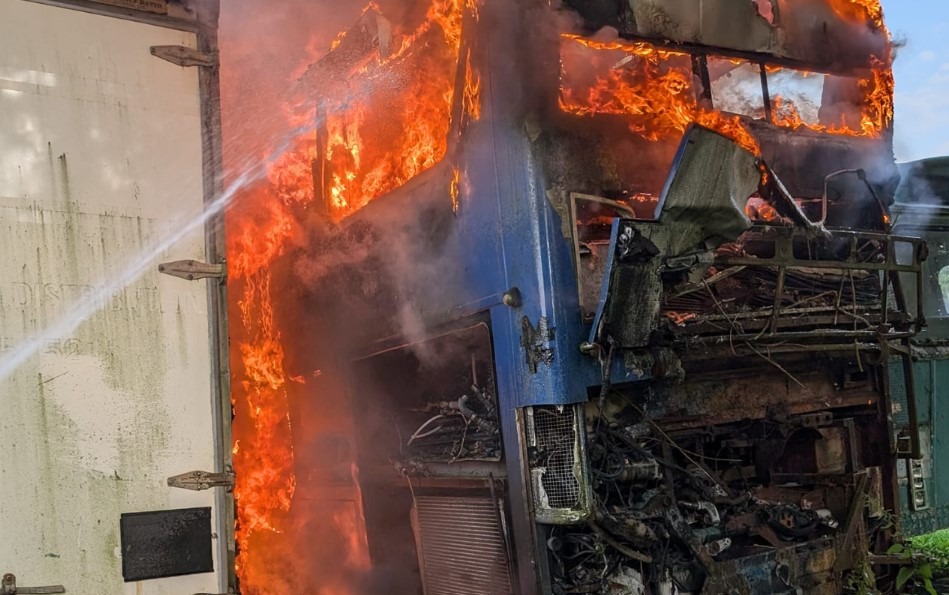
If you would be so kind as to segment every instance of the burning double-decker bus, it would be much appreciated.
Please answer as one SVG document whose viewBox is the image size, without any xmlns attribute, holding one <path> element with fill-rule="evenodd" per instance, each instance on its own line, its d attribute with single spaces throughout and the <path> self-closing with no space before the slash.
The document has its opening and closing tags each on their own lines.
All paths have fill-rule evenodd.
<svg viewBox="0 0 949 595">
<path fill-rule="evenodd" d="M 234 447 L 240 592 L 495 594 L 833 593 L 894 588 L 899 560 L 889 555 L 899 503 L 897 460 L 920 458 L 909 342 L 923 325 L 922 308 L 906 301 L 920 285 L 925 242 L 893 234 L 888 211 L 899 176 L 892 157 L 893 84 L 890 40 L 875 0 L 761 0 L 745 2 L 577 0 L 563 4 L 490 0 L 370 3 L 298 77 L 305 131 L 244 208 L 232 211 L 230 241 L 236 374 Z M 895 427 L 890 414 L 890 369 L 903 373 L 907 427 Z"/>
</svg>

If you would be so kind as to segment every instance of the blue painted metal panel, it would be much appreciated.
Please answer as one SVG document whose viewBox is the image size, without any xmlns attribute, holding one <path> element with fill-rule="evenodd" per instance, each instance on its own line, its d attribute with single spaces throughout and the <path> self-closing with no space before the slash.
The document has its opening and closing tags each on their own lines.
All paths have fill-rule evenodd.
<svg viewBox="0 0 949 595">
<path fill-rule="evenodd" d="M 600 363 L 579 351 L 590 329 L 580 319 L 579 299 L 572 243 L 564 237 L 562 220 L 547 198 L 542 172 L 522 123 L 518 121 L 519 90 L 507 73 L 509 58 L 493 51 L 481 58 L 483 108 L 482 119 L 467 129 L 456 165 L 464 170 L 468 191 L 460 207 L 456 230 L 465 249 L 462 265 L 465 273 L 467 294 L 465 303 L 456 305 L 458 314 L 484 308 L 491 312 L 497 373 L 511 385 L 509 406 L 558 405 L 587 401 L 587 389 L 601 384 Z M 554 352 L 550 363 L 539 363 L 536 373 L 531 370 L 521 340 L 521 321 L 525 316 L 535 327 L 543 317 L 554 334 L 547 346 Z M 639 373 L 614 364 L 613 382 L 627 382 L 643 379 Z M 503 293 L 516 286 L 522 297 L 522 306 L 513 309 L 502 304 Z M 484 40 L 484 47 L 503 46 L 497 38 Z M 485 33 L 491 38 L 500 34 L 495 30 Z"/>
<path fill-rule="evenodd" d="M 470 200 L 463 205 L 460 229 L 469 259 L 464 264 L 470 286 L 481 295 L 471 300 L 491 305 L 498 373 L 516 378 L 516 406 L 569 404 L 587 400 L 587 387 L 600 384 L 601 374 L 599 363 L 578 350 L 590 327 L 581 323 L 573 251 L 569 241 L 563 237 L 559 215 L 548 202 L 526 139 L 516 134 L 517 129 L 501 124 L 495 115 L 493 156 L 501 164 L 516 158 L 521 168 L 498 166 L 497 175 L 488 159 L 477 151 L 467 163 L 467 174 L 471 188 Z M 543 317 L 554 335 L 549 344 L 554 356 L 549 364 L 541 363 L 535 373 L 529 369 L 526 350 L 521 346 L 521 320 L 525 316 L 535 327 Z M 516 310 L 500 304 L 500 295 L 515 286 L 522 297 L 522 305 Z M 629 382 L 642 377 L 618 365 L 614 369 L 614 382 Z"/>
<path fill-rule="evenodd" d="M 481 23 L 495 23 L 479 31 L 480 54 L 475 61 L 482 75 L 482 118 L 468 127 L 454 165 L 463 171 L 467 193 L 462 198 L 455 231 L 464 250 L 458 266 L 463 267 L 467 296 L 457 311 L 485 308 L 490 313 L 499 404 L 507 470 L 507 487 L 518 570 L 518 593 L 543 592 L 544 566 L 536 564 L 545 546 L 535 536 L 527 488 L 521 429 L 516 410 L 527 405 L 572 403 L 587 400 L 586 386 L 599 382 L 596 363 L 578 351 L 586 330 L 581 324 L 571 245 L 563 238 L 559 217 L 547 200 L 542 175 L 521 120 L 523 99 L 517 62 L 511 59 L 519 27 L 500 3 L 485 3 L 481 10 Z M 543 316 L 554 333 L 547 347 L 553 350 L 553 359 L 531 371 L 521 339 L 522 318 L 526 317 L 535 327 Z M 521 294 L 521 304 L 515 308 L 503 304 L 500 296 L 515 286 Z"/>
</svg>

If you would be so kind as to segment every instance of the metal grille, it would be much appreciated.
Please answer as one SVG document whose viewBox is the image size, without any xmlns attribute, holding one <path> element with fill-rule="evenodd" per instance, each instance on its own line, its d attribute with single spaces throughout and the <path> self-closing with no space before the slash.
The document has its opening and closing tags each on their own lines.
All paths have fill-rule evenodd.
<svg viewBox="0 0 949 595">
<path fill-rule="evenodd" d="M 540 478 L 546 497 L 548 507 L 556 509 L 576 508 L 580 504 L 581 486 L 578 476 L 576 455 L 578 450 L 574 409 L 570 406 L 560 411 L 553 407 L 536 407 L 534 411 L 534 431 L 538 456 L 537 466 L 544 470 Z"/>
<path fill-rule="evenodd" d="M 499 595 L 512 594 L 509 559 L 504 543 L 497 502 L 488 497 L 419 496 L 415 500 L 418 547 L 425 595 Z"/>
<path fill-rule="evenodd" d="M 890 380 L 890 398 L 892 405 L 892 413 L 894 426 L 898 432 L 909 425 L 908 406 L 908 400 L 903 369 L 899 358 L 894 358 L 893 363 L 889 368 Z M 918 385 L 920 379 L 917 378 Z"/>
<path fill-rule="evenodd" d="M 592 498 L 590 485 L 586 473 L 583 410 L 581 404 L 562 407 L 542 406 L 527 409 L 526 426 L 531 481 L 535 517 L 538 522 L 549 524 L 575 524 L 587 518 L 591 512 L 590 505 Z"/>
</svg>

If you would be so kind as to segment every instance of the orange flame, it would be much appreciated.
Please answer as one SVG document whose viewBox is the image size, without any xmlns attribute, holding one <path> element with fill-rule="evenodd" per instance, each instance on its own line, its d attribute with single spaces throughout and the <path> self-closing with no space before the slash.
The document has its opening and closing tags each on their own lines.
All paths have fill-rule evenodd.
<svg viewBox="0 0 949 595">
<path fill-rule="evenodd" d="M 251 214 L 238 209 L 228 213 L 228 252 L 229 276 L 241 282 L 242 293 L 236 302 L 238 319 L 232 327 L 232 337 L 235 341 L 234 370 L 239 381 L 232 386 L 232 399 L 235 411 L 233 458 L 236 474 L 234 494 L 237 505 L 237 539 L 240 546 L 237 562 L 238 577 L 249 587 L 255 586 L 250 575 L 254 553 L 251 537 L 260 532 L 281 533 L 280 517 L 290 509 L 296 486 L 293 468 L 294 457 L 284 361 L 284 347 L 274 315 L 274 303 L 271 288 L 271 263 L 282 254 L 295 230 L 290 208 L 312 201 L 312 174 L 310 163 L 315 153 L 314 142 L 305 140 L 276 160 L 268 170 L 267 183 L 246 191 L 239 202 L 253 209 Z"/>
<path fill-rule="evenodd" d="M 246 376 L 243 384 L 248 414 L 255 430 L 254 437 L 235 454 L 235 465 L 241 469 L 235 490 L 235 497 L 239 502 L 238 537 L 247 536 L 262 530 L 279 531 L 273 520 L 273 513 L 288 511 L 295 487 L 295 480 L 292 469 L 293 453 L 290 437 L 289 406 L 284 386 L 283 360 L 284 356 L 279 333 L 274 327 L 269 272 L 263 269 L 246 278 L 245 296 L 241 304 L 243 315 L 241 321 L 245 328 L 253 330 L 254 340 L 238 345 Z M 254 464 L 246 464 L 250 456 Z"/>
<path fill-rule="evenodd" d="M 305 146 L 285 155 L 269 171 L 269 188 L 252 189 L 243 201 L 252 200 L 256 209 L 253 218 L 229 213 L 229 275 L 243 282 L 243 293 L 237 303 L 240 323 L 232 332 L 241 339 L 236 343 L 235 370 L 241 379 L 231 390 L 235 411 L 243 414 L 235 423 L 235 439 L 232 450 L 236 474 L 234 495 L 237 502 L 237 538 L 242 547 L 237 562 L 239 574 L 244 579 L 248 569 L 247 558 L 252 555 L 249 537 L 259 532 L 280 532 L 278 516 L 289 510 L 296 485 L 293 470 L 293 455 L 288 397 L 285 389 L 284 352 L 280 334 L 275 324 L 269 264 L 280 255 L 294 229 L 287 205 L 309 200 L 310 195 L 306 192 L 309 169 L 306 165 L 306 156 L 312 153 L 312 146 Z"/>
<path fill-rule="evenodd" d="M 450 194 L 453 213 L 457 213 L 460 206 L 460 179 L 461 177 L 459 169 L 455 168 L 454 167 L 452 179 L 450 183 Z"/>
<path fill-rule="evenodd" d="M 354 507 L 341 509 L 334 514 L 334 522 L 339 533 L 344 539 L 347 547 L 346 556 L 347 566 L 355 570 L 367 571 L 371 566 L 371 561 L 369 555 L 367 537 L 360 526 L 366 521 L 362 516 L 362 494 L 358 487 L 359 470 L 355 464 L 352 464 L 351 474 L 354 483 L 357 487 L 357 500 Z"/>
<path fill-rule="evenodd" d="M 465 112 L 471 120 L 479 120 L 481 115 L 481 81 L 480 74 L 472 67 L 471 58 L 471 51 L 469 50 L 467 55 L 466 66 L 466 75 L 464 93 L 464 102 Z"/>
<path fill-rule="evenodd" d="M 780 219 L 780 214 L 773 206 L 762 199 L 753 196 L 746 204 L 745 209 L 746 216 L 751 220 L 757 222 L 763 222 L 767 223 L 774 222 Z"/>
<path fill-rule="evenodd" d="M 362 69 L 349 84 L 355 91 L 331 107 L 325 121 L 329 140 L 326 152 L 327 169 L 326 190 L 331 219 L 338 221 L 363 207 L 370 201 L 398 187 L 439 162 L 445 156 L 451 121 L 451 109 L 454 98 L 454 80 L 461 48 L 461 28 L 466 4 L 464 0 L 434 0 L 424 22 L 406 38 L 394 54 Z M 466 113 L 476 120 L 480 115 L 480 77 L 471 69 L 469 52 L 463 101 Z M 376 89 L 371 93 L 359 93 L 357 88 L 375 84 L 374 76 L 383 69 L 387 79 L 397 79 L 399 84 Z"/>
<path fill-rule="evenodd" d="M 881 32 L 886 36 L 887 42 L 884 56 L 870 56 L 868 64 L 872 75 L 859 81 L 859 88 L 863 96 L 861 120 L 856 128 L 845 122 L 830 126 L 808 125 L 810 129 L 835 134 L 844 134 L 876 138 L 891 127 L 894 114 L 894 101 L 895 81 L 892 70 L 892 47 L 889 42 L 890 35 L 885 23 L 881 0 L 825 0 L 837 16 L 846 21 L 860 25 L 864 25 Z M 785 107 L 786 113 L 785 117 L 775 123 L 779 125 L 794 128 L 804 125 L 796 111 Z"/>
<path fill-rule="evenodd" d="M 884 21 L 884 16 L 882 6 L 880 0 L 828 0 L 829 5 L 839 17 L 848 21 L 860 23 L 868 23 L 882 30 L 886 29 Z"/>
<path fill-rule="evenodd" d="M 879 138 L 883 132 L 891 127 L 894 113 L 894 98 L 895 81 L 892 70 L 882 60 L 871 56 L 871 76 L 858 81 L 858 88 L 862 96 L 860 122 L 848 122 L 846 115 L 841 115 L 839 123 L 827 125 L 805 122 L 792 102 L 785 101 L 784 97 L 776 96 L 772 97 L 773 120 L 776 125 L 791 129 L 805 128 L 819 132 L 842 135 L 861 136 L 872 138 Z"/>
<path fill-rule="evenodd" d="M 249 191 L 240 203 L 251 203 L 252 212 L 229 211 L 228 258 L 230 273 L 240 291 L 234 314 L 234 367 L 236 379 L 232 396 L 235 411 L 233 455 L 236 474 L 235 496 L 237 505 L 238 576 L 247 593 L 277 593 L 267 582 L 267 551 L 253 535 L 272 536 L 281 533 L 296 490 L 288 382 L 304 382 L 305 378 L 288 374 L 284 367 L 285 347 L 275 315 L 271 266 L 286 250 L 296 230 L 295 209 L 304 208 L 314 199 L 314 189 L 322 193 L 330 218 L 338 221 L 441 161 L 447 152 L 456 77 L 461 53 L 462 25 L 466 9 L 475 17 L 477 5 L 473 0 L 433 0 L 423 23 L 407 36 L 395 52 L 384 58 L 377 56 L 362 63 L 359 71 L 347 77 L 350 94 L 328 98 L 321 147 L 307 134 L 268 170 L 268 185 Z M 350 571 L 366 571 L 370 564 L 361 523 L 361 503 L 357 501 L 353 509 L 332 514 L 334 529 L 347 546 L 341 562 Z M 464 113 L 473 120 L 480 116 L 480 76 L 471 68 L 470 51 L 465 63 Z M 338 595 L 351 592 L 344 585 L 313 585 L 316 592 Z M 450 189 L 454 207 L 458 207 L 462 175 L 456 169 Z M 314 170 L 327 172 L 321 186 L 315 187 Z M 339 46 L 347 35 L 344 31 L 331 43 L 331 50 Z M 313 167 L 322 158 L 325 168 Z M 374 3 L 365 9 L 380 10 Z"/>
<path fill-rule="evenodd" d="M 758 142 L 743 124 L 738 116 L 728 116 L 716 111 L 700 107 L 691 91 L 692 81 L 690 56 L 686 53 L 661 49 L 646 42 L 600 42 L 565 33 L 564 39 L 595 50 L 621 50 L 631 60 L 638 60 L 640 69 L 612 69 L 584 93 L 565 85 L 561 87 L 560 107 L 565 111 L 580 115 L 607 113 L 626 115 L 632 131 L 649 140 L 672 137 L 682 133 L 693 122 L 703 125 L 733 139 L 743 147 L 755 154 L 760 152 Z"/>
<path fill-rule="evenodd" d="M 605 73 L 596 76 L 596 80 L 585 84 L 562 80 L 560 106 L 564 111 L 580 115 L 603 113 L 625 115 L 631 131 L 648 140 L 666 139 L 681 134 L 691 122 L 698 123 L 731 138 L 753 153 L 758 153 L 758 144 L 739 116 L 732 116 L 700 105 L 695 96 L 690 54 L 670 49 L 663 49 L 645 42 L 629 42 L 622 40 L 603 42 L 565 33 L 562 39 L 594 50 L 623 52 L 627 55 Z M 894 81 L 888 55 L 883 57 L 871 56 L 868 62 L 868 75 L 857 82 L 860 110 L 859 121 L 848 122 L 844 115 L 834 124 L 807 124 L 792 103 L 779 96 L 772 97 L 773 124 L 790 129 L 806 128 L 826 133 L 877 138 L 892 125 Z M 829 0 L 833 9 L 842 18 L 886 32 L 879 0 Z M 563 74 L 582 79 L 585 73 L 571 73 L 565 64 Z M 635 62 L 635 68 L 624 67 L 631 62 Z"/>
</svg>

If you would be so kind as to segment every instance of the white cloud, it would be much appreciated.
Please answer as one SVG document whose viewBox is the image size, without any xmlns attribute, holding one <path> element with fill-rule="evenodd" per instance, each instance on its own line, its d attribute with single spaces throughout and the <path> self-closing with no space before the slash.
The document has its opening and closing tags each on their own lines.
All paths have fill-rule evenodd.
<svg viewBox="0 0 949 595">
<path fill-rule="evenodd" d="M 930 62 L 936 58 L 936 54 L 933 50 L 927 49 L 920 52 L 918 56 L 919 60 L 926 62 Z"/>
</svg>

